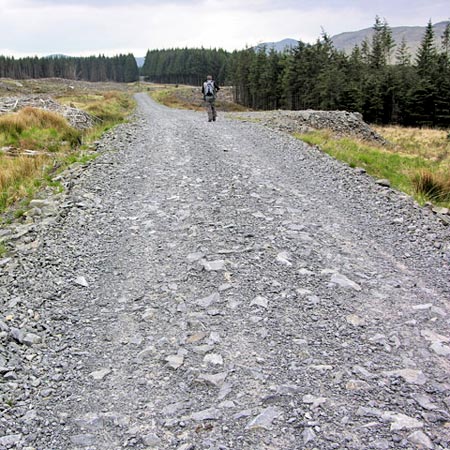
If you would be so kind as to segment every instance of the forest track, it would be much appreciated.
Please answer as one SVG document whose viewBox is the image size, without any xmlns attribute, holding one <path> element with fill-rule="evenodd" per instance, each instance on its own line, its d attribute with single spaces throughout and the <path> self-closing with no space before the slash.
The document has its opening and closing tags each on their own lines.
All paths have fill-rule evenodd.
<svg viewBox="0 0 450 450">
<path fill-rule="evenodd" d="M 293 138 L 253 123 L 218 118 L 216 123 L 207 123 L 206 114 L 166 109 L 140 93 L 135 122 L 119 126 L 102 144 L 107 150 L 80 175 L 57 218 L 19 238 L 17 256 L 1 262 L 0 385 L 3 402 L 0 421 L 0 448 L 53 450 L 78 449 L 230 449 L 243 450 L 448 448 L 450 444 L 450 306 L 449 229 L 410 199 Z"/>
</svg>

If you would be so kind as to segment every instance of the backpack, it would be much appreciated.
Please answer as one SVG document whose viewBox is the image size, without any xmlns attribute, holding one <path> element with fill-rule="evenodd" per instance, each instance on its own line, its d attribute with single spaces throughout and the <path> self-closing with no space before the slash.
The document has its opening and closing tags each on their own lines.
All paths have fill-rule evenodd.
<svg viewBox="0 0 450 450">
<path fill-rule="evenodd" d="M 211 96 L 215 96 L 214 82 L 213 80 L 209 80 L 204 83 L 204 94 L 209 97 Z"/>
</svg>

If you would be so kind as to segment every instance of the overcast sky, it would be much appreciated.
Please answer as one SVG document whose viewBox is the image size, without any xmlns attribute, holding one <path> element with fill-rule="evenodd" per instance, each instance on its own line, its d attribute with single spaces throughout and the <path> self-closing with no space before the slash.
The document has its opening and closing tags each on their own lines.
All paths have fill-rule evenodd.
<svg viewBox="0 0 450 450">
<path fill-rule="evenodd" d="M 450 19 L 450 0 L 363 0 L 359 1 L 341 0 L 165 0 L 0 0 L 0 53 L 14 56 L 59 54 L 76 55 L 87 55 L 103 53 L 109 55 L 121 52 L 130 52 L 143 57 L 148 49 L 179 47 L 219 47 L 229 50 L 239 49 L 263 42 L 270 42 L 288 38 L 312 42 L 319 37 L 322 27 L 330 36 L 347 31 L 353 31 L 372 26 L 376 15 L 387 19 L 390 26 L 425 26 L 430 18 L 434 23 Z"/>
</svg>

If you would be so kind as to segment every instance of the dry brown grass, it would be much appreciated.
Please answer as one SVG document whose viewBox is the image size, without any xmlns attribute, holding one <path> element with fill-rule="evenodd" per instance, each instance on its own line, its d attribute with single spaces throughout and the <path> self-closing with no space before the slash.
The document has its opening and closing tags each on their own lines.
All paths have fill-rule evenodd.
<svg viewBox="0 0 450 450">
<path fill-rule="evenodd" d="M 30 157 L 20 156 L 16 158 L 10 158 L 0 155 L 0 190 L 4 190 L 13 181 L 19 178 L 25 178 L 33 176 L 42 170 L 42 166 L 49 160 L 45 155 L 40 155 L 36 157 Z"/>
<path fill-rule="evenodd" d="M 0 154 L 0 210 L 18 200 L 25 197 L 34 180 L 42 175 L 45 166 L 50 162 L 50 158 L 44 155 L 33 157 L 25 157 L 9 158 Z"/>
<path fill-rule="evenodd" d="M 27 107 L 16 112 L 0 116 L 0 147 L 5 146 L 11 146 L 15 148 L 22 149 L 41 150 L 53 152 L 65 152 L 81 141 L 81 132 L 71 127 L 65 118 L 53 112 L 37 108 Z"/>
<path fill-rule="evenodd" d="M 430 163 L 428 168 L 424 168 L 411 171 L 409 173 L 415 193 L 420 197 L 435 202 L 447 204 L 450 202 L 450 141 L 448 131 L 428 128 L 411 128 L 396 126 L 387 126 L 383 127 L 373 127 L 392 144 L 391 151 L 396 153 L 420 158 Z"/>
<path fill-rule="evenodd" d="M 448 131 L 426 128 L 412 128 L 396 126 L 383 126 L 385 127 L 374 126 L 373 128 L 390 142 L 393 144 L 393 150 L 397 152 L 419 157 L 432 161 L 440 163 L 450 164 L 450 139 L 448 139 Z"/>
<path fill-rule="evenodd" d="M 123 121 L 131 112 L 135 106 L 135 102 L 129 94 L 118 91 L 108 91 L 104 92 L 97 92 L 85 93 L 81 95 L 75 94 L 71 96 L 62 96 L 57 98 L 60 103 L 72 106 L 88 112 L 88 113 L 105 122 L 117 123 Z"/>
<path fill-rule="evenodd" d="M 24 156 L 12 157 L 0 152 L 0 212 L 20 199 L 28 197 L 39 184 L 47 167 L 57 158 L 59 153 L 63 154 L 71 150 L 73 145 L 76 145 L 80 136 L 80 132 L 72 128 L 63 117 L 49 111 L 30 107 L 26 107 L 17 112 L 5 115 L 0 117 L 0 146 L 11 146 L 18 149 L 42 150 L 47 153 L 36 156 Z M 56 156 L 50 157 L 48 152 L 52 152 Z"/>
<path fill-rule="evenodd" d="M 67 131 L 70 127 L 65 119 L 55 113 L 48 111 L 31 107 L 27 107 L 20 110 L 19 112 L 10 114 L 0 117 L 0 131 L 7 133 L 15 133 L 20 134 L 26 129 L 35 127 L 40 128 L 53 128 L 59 131 Z"/>
<path fill-rule="evenodd" d="M 203 105 L 201 101 L 201 96 L 198 96 L 198 98 L 190 98 L 186 99 L 186 90 L 184 88 L 183 91 L 184 95 L 180 95 L 182 88 L 169 87 L 169 88 L 164 87 L 164 88 L 150 90 L 150 96 L 156 101 L 166 106 L 171 108 L 182 109 L 194 110 L 199 111 L 204 109 Z"/>
<path fill-rule="evenodd" d="M 450 143 L 447 138 L 447 132 L 438 130 L 429 130 L 394 127 L 376 127 L 376 131 L 393 144 L 381 147 L 372 143 L 364 143 L 351 138 L 333 138 L 326 132 L 318 131 L 300 135 L 301 139 L 313 145 L 317 145 L 323 150 L 332 156 L 347 163 L 352 167 L 361 167 L 366 169 L 369 174 L 377 178 L 384 178 L 389 179 L 393 187 L 415 197 L 420 204 L 430 201 L 441 206 L 450 206 L 450 162 L 449 149 Z"/>
</svg>

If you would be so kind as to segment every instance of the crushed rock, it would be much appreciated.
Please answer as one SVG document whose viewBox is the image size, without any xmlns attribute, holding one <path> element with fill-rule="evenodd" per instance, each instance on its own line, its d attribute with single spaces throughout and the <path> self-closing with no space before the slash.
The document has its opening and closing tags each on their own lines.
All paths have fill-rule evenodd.
<svg viewBox="0 0 450 450">
<path fill-rule="evenodd" d="M 352 136 L 366 141 L 373 142 L 383 145 L 387 143 L 385 139 L 371 128 L 363 119 L 362 115 L 356 112 L 338 111 L 303 110 L 297 111 L 273 110 L 275 111 L 268 111 L 229 113 L 232 117 L 236 117 L 241 119 L 256 120 L 262 124 L 270 127 L 291 133 L 306 133 L 315 130 L 331 130 L 336 137 Z"/>
</svg>

